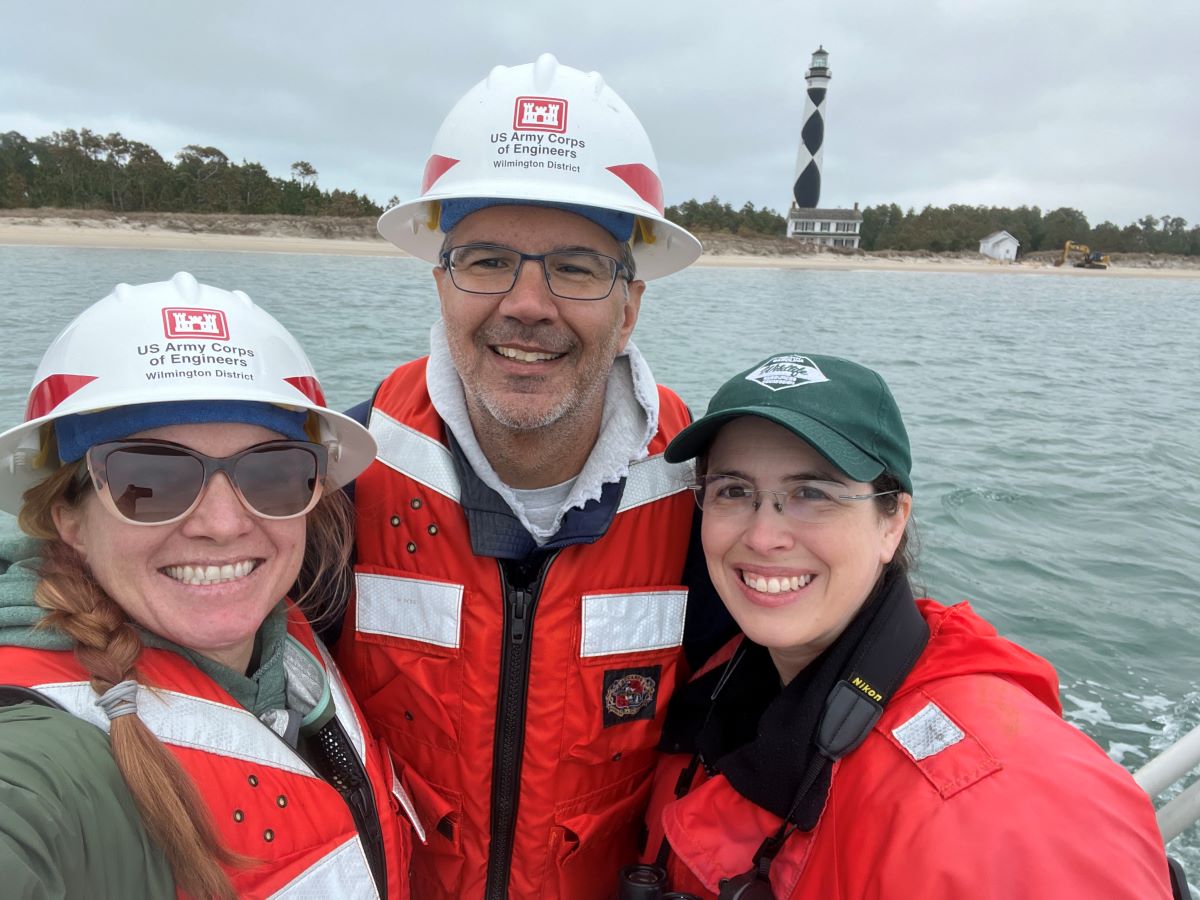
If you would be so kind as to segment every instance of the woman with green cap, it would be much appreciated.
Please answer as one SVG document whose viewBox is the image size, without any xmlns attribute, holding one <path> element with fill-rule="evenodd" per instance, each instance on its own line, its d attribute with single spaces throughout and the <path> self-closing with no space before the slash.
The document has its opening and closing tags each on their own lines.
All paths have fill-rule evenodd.
<svg viewBox="0 0 1200 900">
<path fill-rule="evenodd" d="M 1089 738 L 1062 720 L 1055 672 L 1047 662 L 1006 640 L 965 604 L 948 607 L 928 599 L 914 600 L 908 579 L 913 488 L 909 439 L 893 397 L 879 374 L 843 358 L 793 353 L 773 356 L 723 384 L 704 416 L 679 434 L 665 452 L 671 463 L 696 459 L 695 497 L 703 513 L 702 538 L 710 576 L 743 633 L 710 661 L 672 701 L 650 813 L 646 864 L 660 866 L 670 889 L 719 898 L 1136 898 L 1171 897 L 1166 859 L 1149 798 Z"/>
</svg>

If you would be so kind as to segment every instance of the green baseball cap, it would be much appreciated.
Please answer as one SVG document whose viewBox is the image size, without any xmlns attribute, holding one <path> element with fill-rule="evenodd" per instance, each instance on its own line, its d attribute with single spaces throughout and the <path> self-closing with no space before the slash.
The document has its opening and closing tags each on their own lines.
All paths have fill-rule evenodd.
<svg viewBox="0 0 1200 900">
<path fill-rule="evenodd" d="M 678 463 L 701 455 L 728 421 L 744 416 L 758 416 L 780 425 L 805 441 L 848 477 L 867 484 L 887 471 L 898 479 L 905 492 L 912 494 L 910 442 L 898 407 L 882 376 L 872 370 L 840 357 L 787 353 L 774 355 L 727 381 L 711 399 L 705 415 L 680 432 L 669 444 L 664 454 L 667 462 Z"/>
</svg>

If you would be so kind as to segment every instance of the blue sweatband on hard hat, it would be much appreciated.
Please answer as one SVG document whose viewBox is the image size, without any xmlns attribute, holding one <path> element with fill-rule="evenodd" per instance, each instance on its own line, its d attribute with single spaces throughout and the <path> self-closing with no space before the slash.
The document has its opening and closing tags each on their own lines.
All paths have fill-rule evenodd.
<svg viewBox="0 0 1200 900">
<path fill-rule="evenodd" d="M 290 410 L 269 403 L 254 401 L 179 401 L 130 405 L 97 412 L 62 417 L 54 422 L 60 460 L 65 464 L 82 459 L 90 447 L 96 444 L 125 438 L 136 433 L 168 425 L 218 423 L 231 423 L 259 425 L 293 440 L 307 440 L 305 425 L 308 414 L 306 410 Z"/>
<path fill-rule="evenodd" d="M 495 206 L 538 206 L 559 209 L 579 215 L 602 227 L 620 243 L 628 242 L 632 236 L 636 218 L 635 214 L 582 205 L 542 201 L 493 198 L 442 199 L 439 226 L 443 233 L 448 233 L 466 216 L 483 209 Z"/>
</svg>

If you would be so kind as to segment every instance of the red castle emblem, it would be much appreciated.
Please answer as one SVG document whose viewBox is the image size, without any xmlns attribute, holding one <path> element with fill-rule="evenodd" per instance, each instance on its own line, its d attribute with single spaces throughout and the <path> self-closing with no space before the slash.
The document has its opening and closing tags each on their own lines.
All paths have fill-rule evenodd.
<svg viewBox="0 0 1200 900">
<path fill-rule="evenodd" d="M 169 338 L 198 338 L 228 340 L 229 336 L 228 323 L 224 312 L 220 310 L 197 308 L 163 308 L 162 313 L 165 336 Z"/>
<path fill-rule="evenodd" d="M 517 131 L 532 131 L 558 133 L 565 133 L 567 126 L 567 112 L 568 104 L 565 99 L 542 97 L 522 96 L 516 98 L 513 123 L 513 129 Z"/>
</svg>

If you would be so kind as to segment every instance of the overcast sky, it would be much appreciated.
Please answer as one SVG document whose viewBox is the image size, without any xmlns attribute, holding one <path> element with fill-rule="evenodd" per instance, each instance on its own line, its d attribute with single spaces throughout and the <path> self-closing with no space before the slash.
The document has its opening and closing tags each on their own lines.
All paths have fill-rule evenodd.
<svg viewBox="0 0 1200 900">
<path fill-rule="evenodd" d="M 891 0 L 626 2 L 554 3 L 541 0 L 331 3 L 212 0 L 206 3 L 76 2 L 4 3 L 0 83 L 0 131 L 16 130 L 31 138 L 82 126 L 147 142 L 169 158 L 187 143 L 216 146 L 232 159 L 257 161 L 284 178 L 296 159 L 313 163 L 323 188 L 357 189 L 379 202 L 414 196 L 434 132 L 453 103 L 496 64 L 518 65 L 550 50 L 565 64 L 599 71 L 638 114 L 654 142 L 668 204 L 715 195 L 737 207 L 747 201 L 784 211 L 789 202 L 804 104 L 804 73 L 819 43 L 831 54 L 822 206 L 966 204 L 1073 206 L 1095 224 L 1171 214 L 1200 225 L 1200 51 L 1200 3 L 1194 0 L 928 2 Z"/>
</svg>

